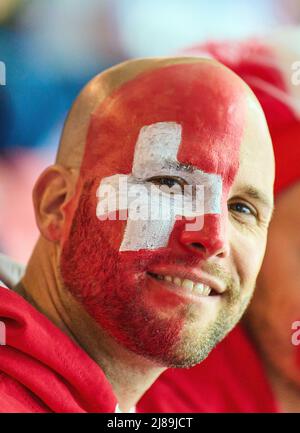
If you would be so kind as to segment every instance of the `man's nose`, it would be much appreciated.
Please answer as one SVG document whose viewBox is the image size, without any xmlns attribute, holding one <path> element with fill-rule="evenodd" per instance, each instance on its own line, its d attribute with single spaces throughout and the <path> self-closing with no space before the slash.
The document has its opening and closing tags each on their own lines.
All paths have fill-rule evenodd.
<svg viewBox="0 0 300 433">
<path fill-rule="evenodd" d="M 200 255 L 206 259 L 213 256 L 217 256 L 223 258 L 229 255 L 229 244 L 226 231 L 225 216 L 217 214 L 207 214 L 203 216 L 204 220 L 202 227 L 193 229 L 189 223 L 185 223 L 184 228 L 180 236 L 180 242 L 187 248 Z"/>
</svg>

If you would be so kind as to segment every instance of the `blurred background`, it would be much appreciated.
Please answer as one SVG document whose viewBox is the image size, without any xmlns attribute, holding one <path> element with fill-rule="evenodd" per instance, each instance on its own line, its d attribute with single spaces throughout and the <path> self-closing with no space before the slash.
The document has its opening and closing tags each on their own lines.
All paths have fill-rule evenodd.
<svg viewBox="0 0 300 433">
<path fill-rule="evenodd" d="M 114 64 L 131 57 L 165 55 L 175 53 L 188 46 L 209 40 L 248 38 L 252 36 L 262 36 L 289 26 L 300 25 L 300 0 L 83 0 L 0 0 L 0 61 L 5 63 L 6 85 L 0 85 L 0 250 L 17 260 L 26 262 L 37 237 L 31 201 L 31 192 L 35 180 L 44 167 L 53 162 L 65 116 L 73 100 L 80 89 L 93 75 Z M 3 63 L 0 72 L 4 72 Z"/>
</svg>

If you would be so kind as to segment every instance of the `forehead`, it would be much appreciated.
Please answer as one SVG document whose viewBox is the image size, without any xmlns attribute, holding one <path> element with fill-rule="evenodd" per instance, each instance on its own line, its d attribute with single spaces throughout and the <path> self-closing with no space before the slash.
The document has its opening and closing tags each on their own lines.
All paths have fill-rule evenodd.
<svg viewBox="0 0 300 433">
<path fill-rule="evenodd" d="M 224 178 L 233 178 L 239 166 L 239 150 L 243 135 L 247 105 L 246 89 L 241 81 L 231 72 L 218 64 L 203 61 L 198 63 L 188 64 L 177 64 L 159 68 L 145 72 L 123 85 L 106 98 L 93 113 L 88 133 L 82 167 L 84 171 L 103 165 L 103 161 L 119 172 L 130 173 L 134 157 L 135 146 L 142 127 L 160 122 L 174 122 L 181 125 L 182 131 L 181 141 L 176 158 L 180 162 L 192 165 L 204 171 L 220 174 Z"/>
<path fill-rule="evenodd" d="M 273 201 L 273 188 L 275 173 L 275 167 L 272 143 L 271 139 L 263 113 L 261 109 L 254 99 L 248 101 L 248 108 L 246 116 L 243 138 L 240 149 L 239 167 L 232 189 L 232 194 L 239 194 L 249 187 L 254 190 L 258 191 L 265 196 L 271 205 Z"/>
</svg>

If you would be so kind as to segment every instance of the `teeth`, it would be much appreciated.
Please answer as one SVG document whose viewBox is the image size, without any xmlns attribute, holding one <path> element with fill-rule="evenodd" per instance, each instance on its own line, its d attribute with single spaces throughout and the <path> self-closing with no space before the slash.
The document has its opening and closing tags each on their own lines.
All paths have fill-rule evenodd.
<svg viewBox="0 0 300 433">
<path fill-rule="evenodd" d="M 207 296 L 209 296 L 211 291 L 211 288 L 209 286 L 205 286 L 205 293 L 203 293 Z"/>
<path fill-rule="evenodd" d="M 179 286 L 180 288 L 182 285 L 182 280 L 180 278 L 176 277 L 173 279 L 173 282 L 174 284 Z"/>
<path fill-rule="evenodd" d="M 181 288 L 182 287 L 189 290 L 193 290 L 194 286 L 194 285 L 193 281 L 186 279 L 184 279 L 181 284 Z"/>
<path fill-rule="evenodd" d="M 165 276 L 160 276 L 159 274 L 158 279 L 163 279 L 168 282 L 171 282 L 176 285 L 196 293 L 202 296 L 209 296 L 211 289 L 210 287 L 201 283 L 196 283 L 191 280 L 187 279 L 181 279 L 178 277 L 173 277 L 169 275 Z"/>
<path fill-rule="evenodd" d="M 209 295 L 211 290 L 209 286 L 200 283 L 196 283 L 194 287 L 194 291 L 204 296 L 208 296 Z"/>
</svg>

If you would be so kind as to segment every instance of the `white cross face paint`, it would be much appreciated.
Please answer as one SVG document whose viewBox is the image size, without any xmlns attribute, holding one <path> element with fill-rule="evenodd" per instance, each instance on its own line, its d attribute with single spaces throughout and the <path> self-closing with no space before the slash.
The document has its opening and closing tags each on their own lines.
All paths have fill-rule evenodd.
<svg viewBox="0 0 300 433">
<path fill-rule="evenodd" d="M 180 163 L 176 158 L 181 141 L 182 133 L 182 126 L 175 122 L 159 122 L 154 124 L 141 128 L 135 149 L 132 173 L 128 175 L 118 174 L 102 179 L 97 192 L 98 202 L 96 214 L 100 220 L 109 219 L 116 219 L 116 211 L 119 211 L 119 219 L 128 219 L 120 249 L 120 251 L 135 251 L 143 249 L 156 249 L 168 246 L 167 245 L 177 217 L 190 217 L 201 216 L 201 226 L 192 224 L 186 224 L 186 230 L 198 230 L 202 228 L 204 214 L 221 214 L 222 179 L 220 175 L 207 173 Z M 175 193 L 170 201 L 170 193 L 159 190 L 149 179 L 164 176 L 182 178 L 186 184 L 197 188 L 196 199 L 190 194 Z M 194 211 L 195 206 L 190 206 L 192 201 L 196 201 L 196 211 Z M 138 206 L 135 205 L 138 200 Z"/>
</svg>

